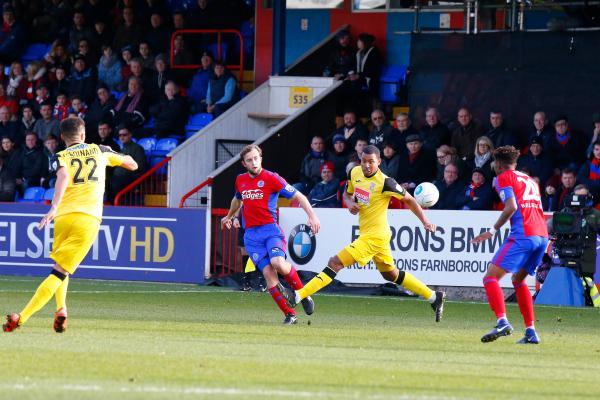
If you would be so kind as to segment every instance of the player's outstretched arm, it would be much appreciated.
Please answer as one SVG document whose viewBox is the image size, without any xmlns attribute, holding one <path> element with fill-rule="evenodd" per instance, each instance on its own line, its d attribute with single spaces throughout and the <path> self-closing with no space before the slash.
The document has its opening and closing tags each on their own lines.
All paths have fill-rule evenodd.
<svg viewBox="0 0 600 400">
<path fill-rule="evenodd" d="M 353 193 L 349 193 L 344 190 L 343 195 L 344 203 L 348 209 L 351 214 L 356 215 L 360 210 L 360 208 L 358 204 L 355 200 L 354 195 Z"/>
<path fill-rule="evenodd" d="M 308 200 L 303 194 L 298 191 L 291 198 L 298 201 L 299 205 L 305 212 L 308 216 L 308 224 L 313 232 L 313 233 L 317 234 L 320 229 L 320 222 Z"/>
<path fill-rule="evenodd" d="M 498 230 L 508 221 L 517 210 L 517 206 L 516 201 L 514 197 L 511 197 L 506 200 L 504 208 L 501 214 L 498 219 L 494 224 L 491 230 L 482 233 L 473 239 L 471 243 L 477 244 L 491 238 L 495 233 Z"/>
<path fill-rule="evenodd" d="M 433 233 L 436 231 L 437 227 L 435 224 L 430 223 L 424 213 L 422 208 L 416 201 L 413 196 L 406 192 L 402 200 L 419 220 L 421 221 L 425 229 Z"/>
<path fill-rule="evenodd" d="M 224 228 L 231 229 L 233 221 L 233 220 L 237 215 L 239 210 L 242 205 L 242 200 L 238 199 L 239 198 L 234 197 L 231 201 L 230 207 L 227 215 L 221 219 L 221 228 L 224 229 Z"/>
<path fill-rule="evenodd" d="M 121 167 L 131 171 L 134 171 L 138 169 L 138 165 L 136 161 L 130 156 L 126 154 L 123 158 L 123 163 L 122 161 Z"/>
<path fill-rule="evenodd" d="M 53 198 L 51 207 L 47 214 L 43 217 L 38 225 L 38 229 L 42 229 L 45 226 L 53 221 L 56 215 L 58 205 L 62 199 L 67 188 L 70 177 L 66 167 L 59 167 L 57 173 L 57 179 L 55 185 L 55 192 Z"/>
</svg>

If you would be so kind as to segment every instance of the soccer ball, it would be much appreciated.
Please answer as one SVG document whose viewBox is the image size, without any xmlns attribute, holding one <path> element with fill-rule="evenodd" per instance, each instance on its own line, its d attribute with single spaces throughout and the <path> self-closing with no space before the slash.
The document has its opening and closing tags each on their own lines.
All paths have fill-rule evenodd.
<svg viewBox="0 0 600 400">
<path fill-rule="evenodd" d="M 421 207 L 426 208 L 431 207 L 436 204 L 439 198 L 439 192 L 436 186 L 429 182 L 423 182 L 416 187 L 414 192 L 414 196 L 417 202 Z"/>
</svg>

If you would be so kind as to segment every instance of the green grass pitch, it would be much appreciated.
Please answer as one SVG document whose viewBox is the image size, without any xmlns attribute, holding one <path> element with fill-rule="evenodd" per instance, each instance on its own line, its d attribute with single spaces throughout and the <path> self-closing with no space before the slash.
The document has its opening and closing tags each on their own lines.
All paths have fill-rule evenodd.
<svg viewBox="0 0 600 400">
<path fill-rule="evenodd" d="M 268 294 L 239 292 L 198 286 L 79 280 L 71 281 L 68 300 L 70 315 L 68 331 L 63 334 L 54 333 L 51 326 L 55 300 L 15 333 L 1 333 L 0 398 L 31 399 L 69 398 L 74 399 L 275 399 L 279 398 L 302 399 L 549 399 L 593 398 L 598 395 L 600 375 L 600 313 L 593 309 L 536 307 L 537 325 L 543 343 L 538 346 L 515 345 L 523 329 L 518 307 L 509 304 L 507 309 L 516 334 L 485 345 L 479 341 L 481 335 L 492 327 L 494 320 L 486 304 L 448 301 L 443 321 L 437 325 L 428 303 L 406 298 L 316 295 L 316 313 L 308 318 L 299 310 L 300 324 L 289 327 L 280 326 L 283 318 Z M 0 277 L 0 304 L 2 313 L 21 310 L 41 278 Z"/>
</svg>

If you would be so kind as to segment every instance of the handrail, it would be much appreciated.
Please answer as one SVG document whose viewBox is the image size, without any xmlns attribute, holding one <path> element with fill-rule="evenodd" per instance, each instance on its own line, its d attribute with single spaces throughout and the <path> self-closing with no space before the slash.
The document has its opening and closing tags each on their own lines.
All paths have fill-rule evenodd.
<svg viewBox="0 0 600 400">
<path fill-rule="evenodd" d="M 212 185 L 213 181 L 212 177 L 209 177 L 203 182 L 197 186 L 192 189 L 183 196 L 182 197 L 180 201 L 179 208 L 183 208 L 186 200 L 192 195 L 200 190 L 204 187 L 208 185 Z"/>
<path fill-rule="evenodd" d="M 121 197 L 130 191 L 140 183 L 145 180 L 149 177 L 156 171 L 161 168 L 167 163 L 171 160 L 171 157 L 167 156 L 157 164 L 151 168 L 124 188 L 120 192 L 119 191 L 115 197 L 113 205 L 118 206 L 120 201 Z"/>
<path fill-rule="evenodd" d="M 180 64 L 174 65 L 174 43 L 175 37 L 179 34 L 193 34 L 216 33 L 217 35 L 217 59 L 221 59 L 221 38 L 223 33 L 232 34 L 237 35 L 240 41 L 240 63 L 236 64 L 226 65 L 230 69 L 239 70 L 239 82 L 243 82 L 244 68 L 244 39 L 239 30 L 231 29 L 181 29 L 173 32 L 171 36 L 170 53 L 170 63 L 171 69 L 196 69 L 201 67 L 201 64 Z"/>
<path fill-rule="evenodd" d="M 338 28 L 312 47 L 288 66 L 285 69 L 286 75 L 291 69 L 295 67 L 314 53 L 333 39 L 334 39 L 339 32 L 343 30 L 347 30 L 351 27 L 348 23 Z"/>
</svg>

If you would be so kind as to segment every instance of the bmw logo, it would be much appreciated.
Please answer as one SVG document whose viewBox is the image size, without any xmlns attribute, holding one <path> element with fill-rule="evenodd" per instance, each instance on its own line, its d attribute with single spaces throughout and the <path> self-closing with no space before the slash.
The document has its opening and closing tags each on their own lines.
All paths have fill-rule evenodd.
<svg viewBox="0 0 600 400">
<path fill-rule="evenodd" d="M 307 264 L 313 257 L 316 249 L 316 237 L 308 225 L 302 224 L 298 224 L 290 233 L 288 241 L 288 251 L 293 261 L 298 264 L 301 265 Z"/>
</svg>

